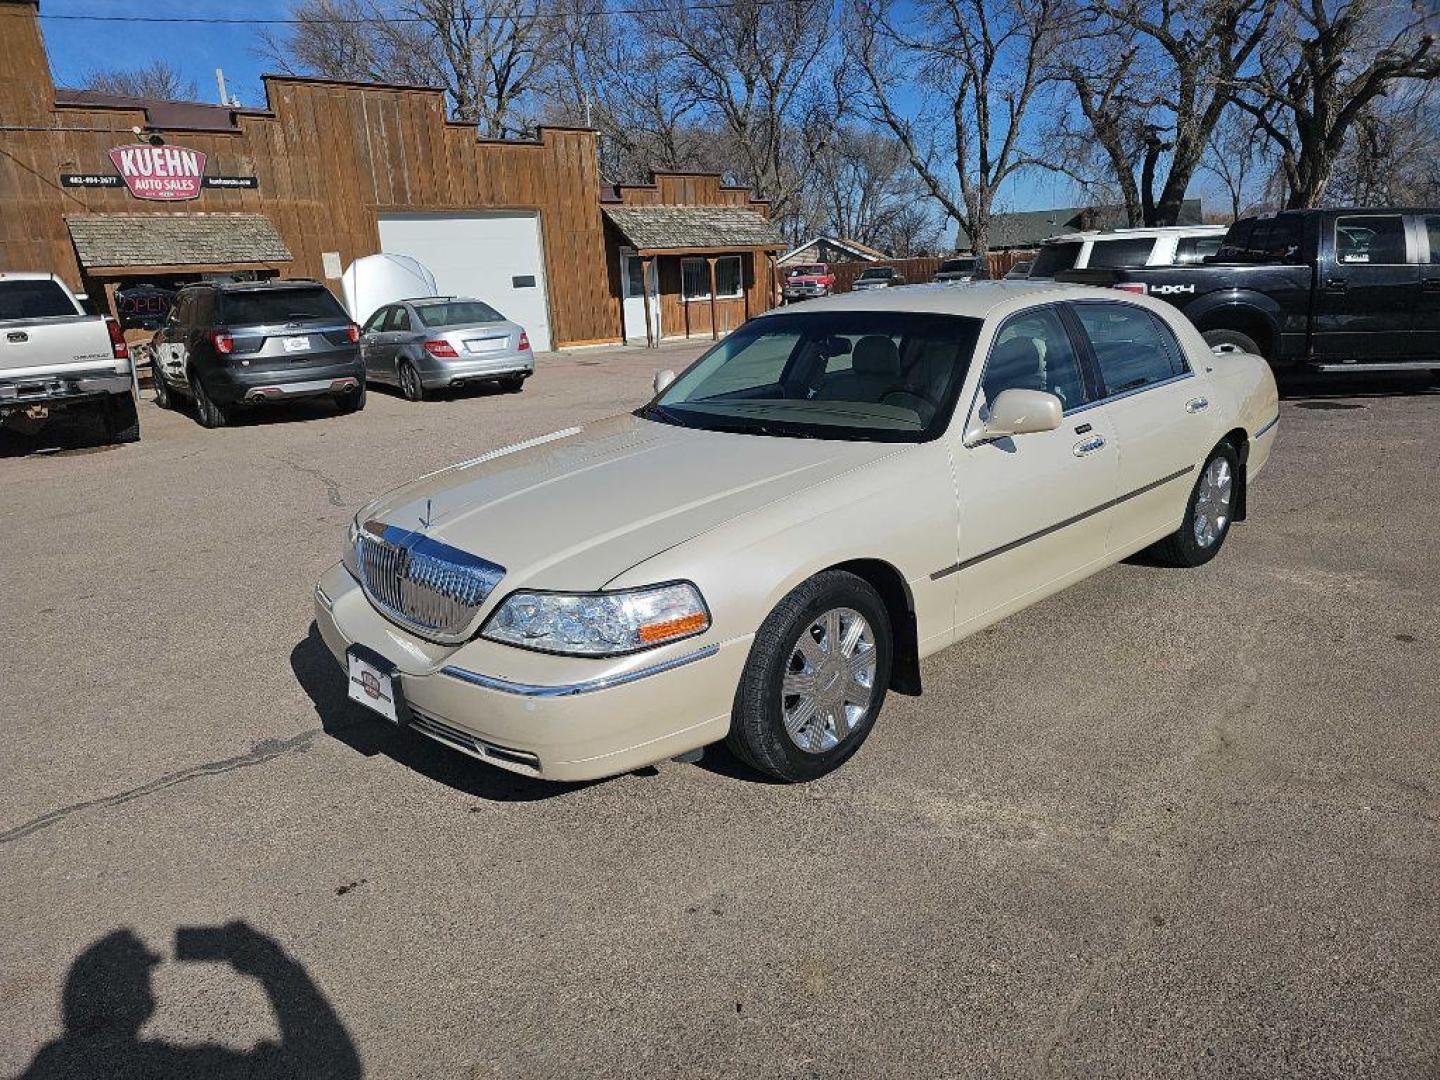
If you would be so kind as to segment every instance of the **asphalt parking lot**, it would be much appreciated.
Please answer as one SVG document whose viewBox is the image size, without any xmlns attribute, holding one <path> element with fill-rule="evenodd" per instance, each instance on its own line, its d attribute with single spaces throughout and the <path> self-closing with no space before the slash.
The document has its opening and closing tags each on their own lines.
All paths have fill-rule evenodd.
<svg viewBox="0 0 1440 1080">
<path fill-rule="evenodd" d="M 924 698 L 891 697 L 873 737 L 842 771 L 806 787 L 766 785 L 721 754 L 581 787 L 548 786 L 499 772 L 349 711 L 341 678 L 310 625 L 311 583 L 337 557 L 351 513 L 380 490 L 477 452 L 638 405 L 657 366 L 680 366 L 696 349 L 545 356 L 522 395 L 478 392 L 416 405 L 377 391 L 361 415 L 298 407 L 215 433 L 144 401 L 142 442 L 115 449 L 0 447 L 0 539 L 3 546 L 0 852 L 0 1075 L 447 1077 L 1425 1076 L 1440 1072 L 1440 508 L 1440 395 L 1415 382 L 1289 385 L 1276 452 L 1220 558 L 1195 572 L 1120 565 L 926 662 Z"/>
</svg>

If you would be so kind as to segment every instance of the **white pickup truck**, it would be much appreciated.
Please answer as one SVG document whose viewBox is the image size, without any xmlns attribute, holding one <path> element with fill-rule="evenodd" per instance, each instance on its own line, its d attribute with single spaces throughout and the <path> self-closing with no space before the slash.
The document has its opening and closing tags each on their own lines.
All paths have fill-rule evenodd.
<svg viewBox="0 0 1440 1080">
<path fill-rule="evenodd" d="M 129 351 L 118 323 L 108 317 L 87 315 L 66 285 L 51 273 L 0 273 L 0 425 L 32 433 L 59 410 L 86 409 L 98 415 L 111 442 L 131 442 L 139 438 L 135 379 Z"/>
</svg>

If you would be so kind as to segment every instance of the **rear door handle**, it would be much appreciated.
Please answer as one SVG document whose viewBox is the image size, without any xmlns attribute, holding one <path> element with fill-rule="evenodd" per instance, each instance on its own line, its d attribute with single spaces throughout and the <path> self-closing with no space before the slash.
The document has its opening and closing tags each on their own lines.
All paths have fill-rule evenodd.
<svg viewBox="0 0 1440 1080">
<path fill-rule="evenodd" d="M 1201 412 L 1209 407 L 1208 399 L 1204 397 L 1197 397 L 1189 400 L 1185 405 L 1186 411 L 1193 414 Z"/>
<path fill-rule="evenodd" d="M 1338 294 L 1342 294 L 1346 292 L 1348 288 L 1348 282 L 1343 279 L 1330 278 L 1326 280 L 1325 287 L 1327 292 Z"/>
<path fill-rule="evenodd" d="M 1440 278 L 1427 278 L 1422 281 L 1423 292 L 1440 292 Z"/>
<path fill-rule="evenodd" d="M 1105 447 L 1106 441 L 1103 436 L 1095 435 L 1075 443 L 1073 449 L 1074 455 L 1078 457 L 1088 456 L 1101 450 Z"/>
</svg>

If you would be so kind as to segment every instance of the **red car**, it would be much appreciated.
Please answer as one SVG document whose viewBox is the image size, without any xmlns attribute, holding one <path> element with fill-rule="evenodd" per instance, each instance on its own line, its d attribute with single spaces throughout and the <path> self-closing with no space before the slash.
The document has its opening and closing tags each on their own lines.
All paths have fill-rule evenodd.
<svg viewBox="0 0 1440 1080">
<path fill-rule="evenodd" d="M 833 291 L 836 279 L 828 265 L 823 263 L 810 263 L 791 266 L 785 269 L 782 290 L 783 300 L 788 303 L 814 297 L 829 295 Z"/>
</svg>

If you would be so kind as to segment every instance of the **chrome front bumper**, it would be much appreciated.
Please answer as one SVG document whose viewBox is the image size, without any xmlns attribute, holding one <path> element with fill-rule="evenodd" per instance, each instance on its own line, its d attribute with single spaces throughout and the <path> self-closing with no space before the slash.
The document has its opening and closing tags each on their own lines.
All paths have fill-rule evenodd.
<svg viewBox="0 0 1440 1080">
<path fill-rule="evenodd" d="M 562 781 L 580 781 L 612 776 L 669 759 L 723 739 L 728 731 L 730 709 L 751 638 L 699 645 L 689 640 L 645 654 L 602 660 L 542 654 L 476 639 L 455 648 L 420 639 L 380 615 L 344 567 L 336 565 L 321 578 L 315 593 L 315 621 L 325 644 L 343 667 L 349 647 L 362 644 L 394 664 L 401 694 L 411 711 L 410 728 L 477 759 L 519 773 Z"/>
</svg>

